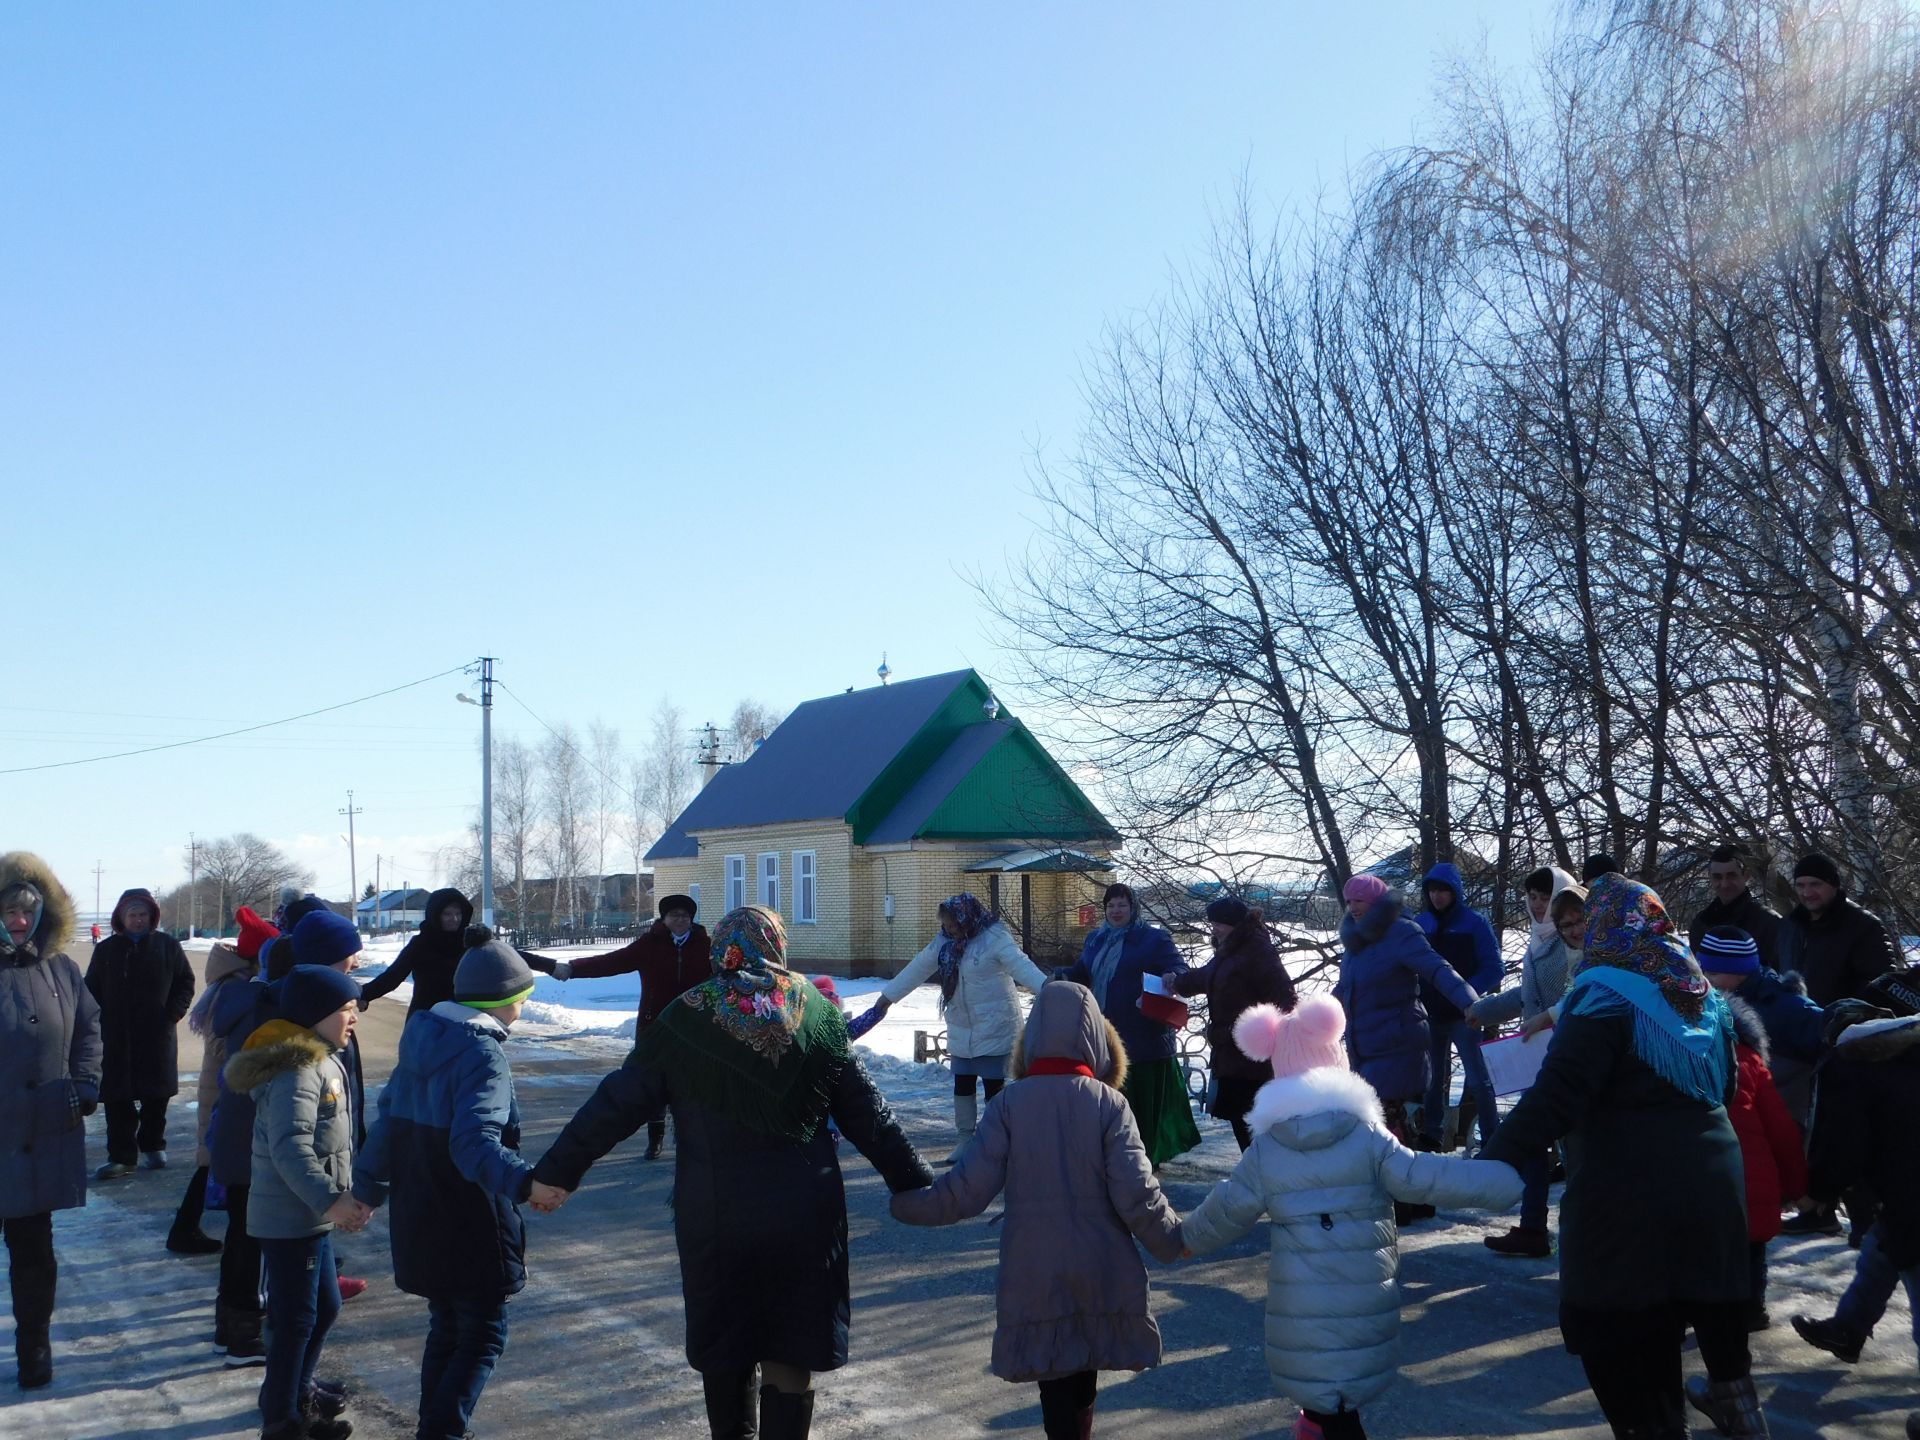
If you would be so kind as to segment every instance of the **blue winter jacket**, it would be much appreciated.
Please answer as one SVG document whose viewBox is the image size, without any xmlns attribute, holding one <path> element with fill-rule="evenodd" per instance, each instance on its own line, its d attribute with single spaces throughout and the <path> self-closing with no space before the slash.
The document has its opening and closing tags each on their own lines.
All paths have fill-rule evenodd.
<svg viewBox="0 0 1920 1440">
<path fill-rule="evenodd" d="M 509 1066 L 504 1050 L 505 1029 L 485 1012 L 446 1000 L 410 1018 L 403 1032 L 396 1067 L 379 1097 L 375 1119 L 355 1167 L 354 1194 L 370 1206 L 390 1201 L 390 1241 L 397 1287 L 434 1300 L 498 1301 L 525 1286 L 524 1221 L 517 1204 L 530 1196 L 534 1167 L 519 1155 L 520 1119 Z"/>
<path fill-rule="evenodd" d="M 1421 927 L 1405 917 L 1396 903 L 1382 902 L 1373 906 L 1359 922 L 1345 916 L 1340 927 L 1344 953 L 1335 993 L 1347 1015 L 1346 1041 L 1353 1069 L 1364 1077 L 1385 1102 L 1417 1100 L 1425 1095 L 1430 1074 L 1428 1019 L 1419 998 L 1423 985 L 1429 994 L 1437 992 L 1462 1011 L 1479 997 L 1428 943 Z"/>
<path fill-rule="evenodd" d="M 1763 967 L 1745 978 L 1734 994 L 1754 1010 L 1764 1028 L 1773 1056 L 1810 1065 L 1817 1063 L 1827 1048 L 1823 1040 L 1824 1011 L 1808 997 L 1797 975 L 1789 979 Z"/>
<path fill-rule="evenodd" d="M 218 1094 L 206 1138 L 210 1179 L 228 1189 L 250 1186 L 255 1105 L 252 1095 L 230 1089 L 222 1066 Z M 266 981 L 257 979 L 245 983 L 223 985 L 217 992 L 208 1016 L 209 1033 L 224 1042 L 228 1057 L 240 1055 L 248 1038 L 262 1025 L 276 1017 Z"/>
<path fill-rule="evenodd" d="M 1453 893 L 1454 903 L 1443 915 L 1424 907 L 1415 919 L 1433 949 L 1482 996 L 1498 993 L 1503 984 L 1504 966 L 1497 936 L 1486 917 L 1466 906 L 1463 880 L 1456 866 L 1443 861 L 1432 868 L 1422 882 L 1422 890 L 1431 885 L 1444 885 Z M 1433 1023 L 1457 1022 L 1465 1017 L 1450 1001 L 1430 988 L 1423 991 L 1422 1000 Z"/>
<path fill-rule="evenodd" d="M 1103 1013 L 1121 1037 L 1130 1065 L 1174 1058 L 1177 1052 L 1175 1030 L 1141 1013 L 1137 1003 L 1142 991 L 1142 976 L 1182 971 L 1188 967 L 1167 930 L 1141 922 L 1131 926 L 1123 939 L 1120 961 L 1110 982 Z M 1104 926 L 1087 936 L 1080 961 L 1060 977 L 1092 988 L 1092 959 L 1107 939 Z"/>
</svg>

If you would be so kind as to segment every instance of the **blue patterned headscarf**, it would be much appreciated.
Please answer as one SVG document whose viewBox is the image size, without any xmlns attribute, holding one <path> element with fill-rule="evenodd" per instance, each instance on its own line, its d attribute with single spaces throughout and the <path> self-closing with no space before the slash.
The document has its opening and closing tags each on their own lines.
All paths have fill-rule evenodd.
<svg viewBox="0 0 1920 1440">
<path fill-rule="evenodd" d="M 1618 1013 L 1623 1001 L 1634 1021 L 1634 1055 L 1678 1090 L 1706 1104 L 1724 1104 L 1730 1076 L 1732 1015 L 1704 976 L 1654 891 L 1615 872 L 1597 878 L 1588 896 L 1586 946 L 1564 1003 L 1569 1014 Z"/>
<path fill-rule="evenodd" d="M 961 963 L 969 941 L 997 922 L 997 918 L 971 893 L 963 892 L 949 898 L 939 906 L 939 915 L 953 924 L 957 934 L 943 938 L 938 957 L 938 974 L 943 1006 L 951 1000 L 957 988 Z"/>
</svg>

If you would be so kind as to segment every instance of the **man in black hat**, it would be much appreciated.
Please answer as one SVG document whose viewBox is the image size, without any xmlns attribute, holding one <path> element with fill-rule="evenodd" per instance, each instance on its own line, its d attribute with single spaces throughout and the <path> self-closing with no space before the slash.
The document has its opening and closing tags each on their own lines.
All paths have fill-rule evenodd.
<svg viewBox="0 0 1920 1440">
<path fill-rule="evenodd" d="M 1880 919 L 1843 893 L 1841 872 L 1833 859 L 1817 852 L 1802 857 L 1793 869 L 1793 884 L 1800 901 L 1780 928 L 1780 969 L 1799 971 L 1814 1002 L 1824 1008 L 1844 998 L 1875 1000 L 1868 983 L 1896 965 L 1895 942 Z"/>
<path fill-rule="evenodd" d="M 644 1031 L 678 995 L 711 977 L 711 944 L 706 930 L 696 922 L 697 904 L 689 895 L 672 894 L 659 901 L 659 919 L 632 943 L 605 955 L 555 962 L 555 978 L 597 978 L 639 972 L 642 984 L 637 1024 Z M 644 1158 L 651 1160 L 661 1157 L 667 1129 L 664 1118 L 648 1123 L 648 1144 Z"/>
</svg>

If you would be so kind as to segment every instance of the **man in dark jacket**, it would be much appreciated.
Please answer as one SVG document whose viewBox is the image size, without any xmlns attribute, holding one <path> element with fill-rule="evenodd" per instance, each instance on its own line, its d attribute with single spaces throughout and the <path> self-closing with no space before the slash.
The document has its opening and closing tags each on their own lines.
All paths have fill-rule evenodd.
<svg viewBox="0 0 1920 1440">
<path fill-rule="evenodd" d="M 149 1170 L 166 1167 L 166 1123 L 169 1101 L 180 1089 L 176 1027 L 193 1003 L 195 976 L 180 944 L 159 929 L 160 909 L 150 891 L 131 888 L 120 897 L 111 916 L 112 934 L 94 950 L 84 980 L 100 1006 L 103 1055 L 101 1098 L 106 1113 L 108 1162 L 96 1172 L 95 1179 L 105 1181 L 130 1176 L 137 1162 Z"/>
<path fill-rule="evenodd" d="M 712 974 L 710 941 L 706 929 L 696 923 L 697 904 L 689 895 L 673 894 L 659 901 L 659 919 L 644 933 L 624 947 L 606 954 L 556 962 L 553 973 L 557 979 L 609 977 L 639 971 L 642 987 L 635 1035 L 647 1028 L 672 1001 L 687 990 L 705 981 Z M 660 1159 L 664 1146 L 667 1122 L 660 1119 L 649 1121 L 646 1160 Z"/>
<path fill-rule="evenodd" d="M 1805 1341 L 1852 1364 L 1881 1317 L 1896 1285 L 1904 1283 L 1916 1317 L 1920 1317 L 1920 1148 L 1911 1143 L 1913 1116 L 1920 1111 L 1920 1048 L 1899 1045 L 1920 1036 L 1920 1030 L 1885 1037 L 1894 1047 L 1875 1058 L 1854 1058 L 1845 1031 L 1855 1017 L 1885 1016 L 1885 1012 L 1847 1002 L 1835 1008 L 1832 1028 L 1839 1032 L 1832 1056 L 1819 1068 L 1814 1115 L 1808 1141 L 1809 1191 L 1827 1202 L 1865 1182 L 1882 1202 L 1876 1222 L 1863 1239 L 1854 1277 L 1831 1319 L 1794 1315 L 1792 1325 Z"/>
<path fill-rule="evenodd" d="M 1713 897 L 1697 915 L 1689 929 L 1688 940 L 1697 955 L 1704 935 L 1715 926 L 1733 926 L 1750 936 L 1757 947 L 1761 969 L 1778 972 L 1780 916 L 1750 893 L 1751 875 L 1746 855 L 1734 846 L 1724 845 L 1713 850 L 1706 873 Z"/>
<path fill-rule="evenodd" d="M 1802 858 L 1794 869 L 1794 886 L 1801 903 L 1787 916 L 1782 931 L 1782 968 L 1797 970 L 1804 978 L 1809 996 L 1822 1008 L 1846 997 L 1873 1001 L 1868 983 L 1896 964 L 1894 941 L 1881 920 L 1842 893 L 1842 878 L 1837 864 L 1824 854 L 1812 853 Z"/>
<path fill-rule="evenodd" d="M 1443 862 L 1430 869 L 1424 881 L 1426 908 L 1415 918 L 1431 946 L 1482 998 L 1500 991 L 1504 970 L 1498 939 L 1486 918 L 1466 905 L 1462 876 L 1454 865 Z M 1432 1070 L 1421 1118 L 1421 1138 L 1438 1150 L 1443 1132 L 1450 1091 L 1452 1052 L 1459 1052 L 1463 1075 L 1463 1096 L 1473 1099 L 1482 1143 L 1489 1141 L 1498 1122 L 1497 1100 L 1478 1042 L 1462 1011 L 1443 995 L 1423 985 L 1421 999 L 1429 1017 Z"/>
</svg>

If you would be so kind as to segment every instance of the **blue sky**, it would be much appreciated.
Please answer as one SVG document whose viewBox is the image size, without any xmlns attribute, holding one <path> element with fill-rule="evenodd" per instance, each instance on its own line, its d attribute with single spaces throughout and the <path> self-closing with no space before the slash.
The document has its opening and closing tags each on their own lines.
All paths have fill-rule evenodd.
<svg viewBox="0 0 1920 1440">
<path fill-rule="evenodd" d="M 906 6 L 11 6 L 0 12 L 0 458 L 10 502 L 15 642 L 0 723 L 0 769 L 78 758 L 311 710 L 495 653 L 503 680 L 549 721 L 606 719 L 637 742 L 662 695 L 704 720 L 749 695 L 780 706 L 870 681 L 883 649 L 901 676 L 997 662 L 965 570 L 994 567 L 1026 536 L 1033 455 L 1065 456 L 1082 422 L 1081 367 L 1103 331 L 1161 296 L 1243 177 L 1264 206 L 1310 205 L 1372 151 L 1420 135 L 1440 61 L 1480 50 L 1517 67 L 1551 18 L 1546 0 L 1502 4 Z M 381 852 L 420 882 L 476 801 L 475 711 L 454 704 L 457 677 L 299 726 L 156 756 L 7 776 L 8 846 L 42 850 L 90 908 L 96 861 L 106 890 L 179 881 L 187 837 L 254 829 L 300 855 L 334 896 L 348 888 L 337 810 L 355 789 L 364 873 Z M 499 728 L 537 737 L 537 725 L 505 699 Z"/>
</svg>

